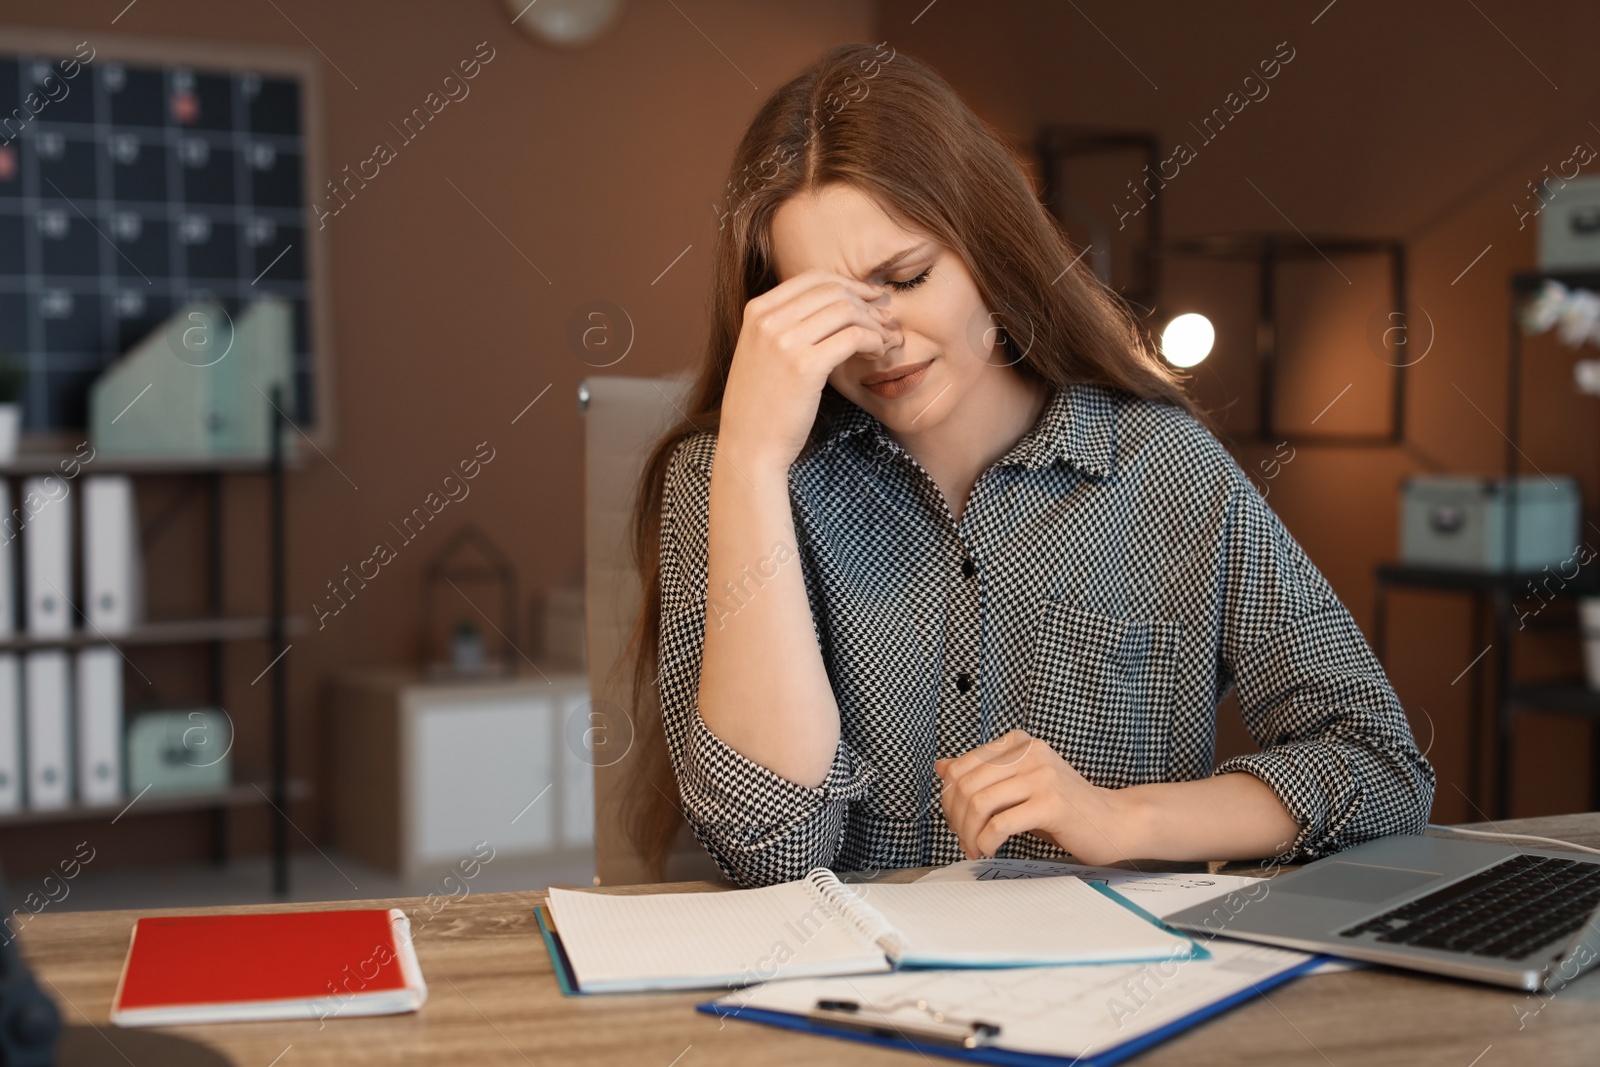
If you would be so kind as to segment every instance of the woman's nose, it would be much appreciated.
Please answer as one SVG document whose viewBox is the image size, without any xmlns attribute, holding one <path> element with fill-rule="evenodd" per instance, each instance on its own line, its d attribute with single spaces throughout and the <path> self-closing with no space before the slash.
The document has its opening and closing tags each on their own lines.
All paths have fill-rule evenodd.
<svg viewBox="0 0 1600 1067">
<path fill-rule="evenodd" d="M 888 343 L 885 350 L 885 356 L 902 346 L 904 342 L 904 333 L 892 316 L 886 314 L 880 317 L 889 336 Z"/>
</svg>

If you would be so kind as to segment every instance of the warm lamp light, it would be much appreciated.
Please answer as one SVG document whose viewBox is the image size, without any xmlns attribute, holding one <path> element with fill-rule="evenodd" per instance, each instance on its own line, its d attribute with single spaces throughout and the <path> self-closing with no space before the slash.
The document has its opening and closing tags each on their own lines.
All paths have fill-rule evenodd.
<svg viewBox="0 0 1600 1067">
<path fill-rule="evenodd" d="M 1185 313 L 1176 317 L 1169 322 L 1162 334 L 1161 345 L 1162 354 L 1171 365 L 1181 368 L 1192 367 L 1203 361 L 1212 349 L 1215 339 L 1215 328 L 1204 315 L 1197 313 Z"/>
</svg>

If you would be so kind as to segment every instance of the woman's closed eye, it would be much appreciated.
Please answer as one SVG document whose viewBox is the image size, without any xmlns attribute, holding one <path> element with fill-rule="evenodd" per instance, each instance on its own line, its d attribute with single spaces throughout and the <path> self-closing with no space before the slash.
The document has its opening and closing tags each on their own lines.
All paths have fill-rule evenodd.
<svg viewBox="0 0 1600 1067">
<path fill-rule="evenodd" d="M 931 264 L 915 277 L 902 281 L 886 281 L 885 284 L 890 288 L 901 292 L 912 290 L 924 283 L 930 275 L 932 268 Z"/>
</svg>

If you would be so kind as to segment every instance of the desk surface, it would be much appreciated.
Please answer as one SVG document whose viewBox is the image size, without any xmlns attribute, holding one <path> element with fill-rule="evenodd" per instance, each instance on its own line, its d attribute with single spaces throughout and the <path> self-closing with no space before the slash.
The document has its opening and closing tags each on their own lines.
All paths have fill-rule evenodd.
<svg viewBox="0 0 1600 1067">
<path fill-rule="evenodd" d="M 831 1060 L 902 1066 L 922 1061 L 915 1055 L 713 1018 L 691 1010 L 705 995 L 683 994 L 563 998 L 558 990 L 531 910 L 544 894 L 530 891 L 447 898 L 426 921 L 413 918 L 416 947 L 431 996 L 421 1012 L 407 1015 L 290 1023 L 245 1023 L 178 1028 L 174 1031 L 210 1044 L 244 1067 L 391 1064 L 471 1064 L 475 1067 L 524 1067 L 547 1064 L 625 1064 L 631 1067 L 774 1064 L 810 1066 Z M 1593 1063 L 1600 1040 L 1600 989 L 1591 976 L 1546 1000 L 1505 990 L 1378 969 L 1305 977 L 1158 1046 L 1134 1061 L 1142 1067 L 1308 1063 L 1376 1067 L 1387 1064 L 1499 1067 L 1509 1063 Z M 53 913 L 45 911 L 23 928 L 22 946 L 46 990 L 54 994 L 69 1025 L 94 1024 L 114 1039 L 121 1032 L 107 1024 L 110 1004 L 136 911 Z M 1500 827 L 1600 847 L 1600 813 L 1503 822 Z M 228 911 L 292 911 L 308 905 L 269 905 Z M 422 900 L 372 901 L 414 912 Z M 711 890 L 705 883 L 685 883 L 675 890 Z M 896 872 L 892 880 L 908 880 L 918 872 Z"/>
</svg>

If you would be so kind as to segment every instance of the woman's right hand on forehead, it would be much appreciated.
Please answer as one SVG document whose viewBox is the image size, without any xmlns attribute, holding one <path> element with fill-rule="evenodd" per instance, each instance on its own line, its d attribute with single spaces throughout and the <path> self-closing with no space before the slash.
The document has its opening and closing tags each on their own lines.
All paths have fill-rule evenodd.
<svg viewBox="0 0 1600 1067">
<path fill-rule="evenodd" d="M 816 416 L 822 391 L 833 369 L 856 354 L 879 356 L 902 341 L 881 299 L 887 290 L 841 274 L 815 269 L 802 272 L 747 302 L 721 408 L 719 445 L 738 456 L 737 463 L 786 472 L 804 445 Z"/>
</svg>

